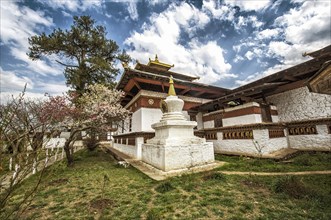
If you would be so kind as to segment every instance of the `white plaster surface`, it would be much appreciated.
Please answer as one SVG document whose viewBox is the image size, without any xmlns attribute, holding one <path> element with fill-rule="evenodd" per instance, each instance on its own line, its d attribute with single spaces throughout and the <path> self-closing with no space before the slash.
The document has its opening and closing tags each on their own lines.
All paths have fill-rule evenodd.
<svg viewBox="0 0 331 220">
<path fill-rule="evenodd" d="M 285 122 L 300 120 L 331 117 L 331 95 L 313 93 L 309 92 L 308 87 L 303 87 L 288 91 L 268 97 L 267 101 L 272 103 L 277 106 L 278 113 L 280 121 Z"/>
<path fill-rule="evenodd" d="M 192 121 L 188 121 L 182 112 L 184 102 L 176 96 L 168 96 L 165 101 L 168 107 L 168 112 L 164 113 L 160 121 L 151 125 L 155 130 L 155 137 L 146 141 L 148 142 L 142 145 L 142 161 L 166 172 L 170 171 L 190 168 L 209 164 L 214 162 L 214 151 L 212 143 L 207 143 L 205 139 L 194 136 L 193 128 L 197 126 L 197 122 Z"/>
<path fill-rule="evenodd" d="M 254 139 L 240 139 L 226 140 L 222 140 L 223 132 L 218 132 L 217 134 L 218 140 L 211 141 L 214 143 L 214 147 L 215 153 L 220 153 L 224 152 L 233 153 L 243 154 L 243 155 L 247 154 L 258 155 L 258 151 L 255 146 L 253 141 L 257 141 L 262 148 L 262 154 L 268 154 L 274 152 L 283 148 L 288 148 L 286 137 L 274 138 L 269 138 L 268 129 L 262 129 L 260 130 L 253 130 Z"/>
<path fill-rule="evenodd" d="M 63 148 L 66 140 L 65 138 L 51 138 L 48 140 L 47 141 L 45 145 L 45 148 L 55 148 L 60 147 L 58 148 Z"/>
<path fill-rule="evenodd" d="M 148 108 L 140 108 L 140 109 L 133 113 L 132 116 L 132 132 L 149 131 L 154 131 L 154 129 L 152 129 L 151 125 L 159 121 L 161 121 L 160 120 L 162 116 L 162 112 L 160 109 Z M 189 116 L 186 110 L 182 112 L 186 119 L 189 119 Z"/>
<path fill-rule="evenodd" d="M 172 146 L 168 145 L 164 145 L 144 144 L 142 150 L 142 160 L 147 163 L 161 170 L 166 171 L 175 170 L 208 164 L 214 162 L 214 152 L 212 143 L 206 142 L 201 144 L 179 145 L 174 145 Z"/>
<path fill-rule="evenodd" d="M 244 124 L 261 123 L 262 121 L 261 115 L 259 114 L 252 114 L 248 115 L 244 115 L 235 117 L 228 118 L 224 118 L 222 119 L 224 128 L 226 126 L 240 125 Z"/>
<path fill-rule="evenodd" d="M 316 126 L 317 132 L 319 134 L 305 135 L 289 135 L 289 139 L 291 148 L 307 150 L 331 150 L 331 134 L 328 134 L 328 130 L 326 125 L 318 125 Z"/>
<path fill-rule="evenodd" d="M 132 145 L 120 144 L 114 143 L 113 145 L 113 149 L 114 148 L 119 151 L 129 156 L 134 158 L 138 158 L 137 151 L 137 147 Z"/>
<path fill-rule="evenodd" d="M 204 129 L 203 115 L 202 112 L 200 112 L 196 115 L 197 125 L 197 129 L 199 130 Z"/>
<path fill-rule="evenodd" d="M 246 108 L 254 106 L 256 107 L 260 107 L 260 104 L 256 102 L 247 102 L 249 103 L 245 103 L 245 104 L 232 107 L 226 108 L 223 110 L 226 112 L 228 112 L 232 111 Z"/>
<path fill-rule="evenodd" d="M 272 122 L 279 122 L 280 121 L 278 115 L 272 115 L 271 118 L 272 118 Z"/>
<path fill-rule="evenodd" d="M 207 121 L 203 122 L 204 128 L 205 129 L 210 128 L 214 128 L 214 122 L 212 119 L 211 121 Z"/>
<path fill-rule="evenodd" d="M 139 109 L 133 113 L 132 116 L 132 131 L 135 132 L 142 131 L 142 109 Z"/>
</svg>

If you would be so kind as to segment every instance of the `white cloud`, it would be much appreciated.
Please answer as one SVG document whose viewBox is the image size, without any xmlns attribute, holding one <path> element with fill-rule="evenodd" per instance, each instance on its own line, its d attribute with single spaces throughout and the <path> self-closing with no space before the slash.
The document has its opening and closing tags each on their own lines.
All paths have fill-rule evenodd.
<svg viewBox="0 0 331 220">
<path fill-rule="evenodd" d="M 61 9 L 71 11 L 69 12 L 85 11 L 92 8 L 96 8 L 101 7 L 104 2 L 104 0 L 38 0 L 39 2 L 52 8 L 58 10 L 56 9 Z"/>
<path fill-rule="evenodd" d="M 13 99 L 12 98 L 12 97 L 17 98 L 21 93 L 22 95 L 22 91 L 13 91 L 9 92 L 1 92 L 0 97 L 0 104 L 4 104 Z M 44 99 L 46 98 L 44 93 L 30 92 L 25 92 L 25 93 L 24 97 L 28 97 L 30 99 L 36 99 L 41 100 L 39 99 Z"/>
<path fill-rule="evenodd" d="M 125 44 L 134 47 L 128 53 L 135 59 L 146 62 L 150 58 L 154 57 L 154 54 L 158 54 L 161 61 L 176 65 L 173 71 L 175 71 L 201 76 L 201 82 L 208 83 L 214 83 L 222 78 L 231 77 L 237 77 L 229 72 L 232 66 L 224 60 L 224 50 L 214 41 L 210 41 L 205 44 L 202 44 L 195 40 L 190 40 L 185 47 L 179 43 L 181 31 L 193 31 L 204 26 L 209 20 L 204 13 L 186 3 L 183 3 L 178 6 L 171 5 L 167 10 L 160 14 L 154 14 L 150 19 L 151 26 L 144 24 L 142 33 L 133 32 L 130 37 L 126 39 Z"/>
<path fill-rule="evenodd" d="M 254 28 L 258 29 L 259 28 L 263 25 L 263 22 L 259 21 L 256 16 L 246 16 L 248 17 L 239 16 L 238 18 L 232 21 L 235 29 L 241 31 L 239 30 L 243 30 L 249 24 Z"/>
<path fill-rule="evenodd" d="M 16 4 L 9 1 L 0 3 L 1 11 L 1 24 L 0 28 L 1 32 L 1 40 L 3 44 L 9 47 L 10 53 L 14 58 L 25 63 L 26 67 L 30 70 L 38 74 L 45 75 L 50 74 L 55 75 L 62 74 L 62 69 L 58 64 L 47 59 L 43 61 L 41 60 L 36 62 L 29 59 L 27 55 L 29 45 L 28 38 L 38 33 L 42 27 L 50 27 L 54 26 L 52 19 L 49 17 L 45 16 L 44 12 L 39 11 L 35 11 L 31 9 L 24 6 L 20 7 Z"/>
<path fill-rule="evenodd" d="M 233 61 L 236 63 L 240 62 L 241 61 L 245 60 L 243 57 L 237 54 L 236 55 Z"/>
<path fill-rule="evenodd" d="M 226 5 L 222 5 L 217 2 L 218 1 L 210 0 L 206 0 L 204 1 L 203 2 L 202 11 L 207 12 L 205 13 L 211 14 L 213 18 L 220 20 L 228 20 L 232 21 L 234 18 L 235 10 Z"/>
<path fill-rule="evenodd" d="M 308 44 L 317 42 L 321 42 L 321 37 L 323 37 L 325 41 L 321 44 L 326 44 L 331 42 L 331 20 L 330 16 L 331 2 L 329 1 L 304 1 L 301 7 L 291 9 L 288 13 L 276 19 L 275 23 L 279 26 L 284 28 L 285 36 L 287 41 L 296 44 Z"/>
<path fill-rule="evenodd" d="M 128 11 L 132 20 L 137 20 L 139 16 L 138 13 L 137 8 L 137 4 L 134 2 L 129 2 L 128 5 Z"/>
<path fill-rule="evenodd" d="M 250 51 L 247 51 L 245 55 L 245 56 L 248 60 L 252 60 L 254 57 L 254 53 Z"/>
<path fill-rule="evenodd" d="M 26 84 L 27 88 L 28 89 L 32 89 L 34 84 L 32 81 L 32 80 L 25 76 L 17 76 L 14 72 L 10 71 L 4 71 L 1 66 L 0 69 L 1 80 L 0 81 L 1 91 L 22 90 Z"/>
<path fill-rule="evenodd" d="M 276 57 L 282 57 L 284 66 L 295 65 L 303 61 L 308 59 L 301 56 L 302 53 L 307 52 L 311 52 L 323 48 L 331 43 L 331 3 L 328 1 L 304 1 L 300 7 L 292 9 L 286 14 L 276 19 L 275 24 L 283 30 L 285 41 L 271 41 L 269 45 L 269 55 Z"/>
<path fill-rule="evenodd" d="M 257 39 L 261 40 L 265 40 L 275 38 L 279 36 L 281 30 L 280 28 L 277 28 L 273 29 L 265 29 L 257 33 Z"/>
<path fill-rule="evenodd" d="M 72 17 L 72 15 L 71 14 L 66 12 L 67 11 L 62 11 L 63 16 L 68 17 Z"/>
<path fill-rule="evenodd" d="M 33 61 L 26 55 L 29 45 L 28 38 L 41 32 L 45 28 L 49 28 L 54 26 L 52 18 L 46 16 L 44 12 L 36 10 L 36 11 L 24 6 L 19 6 L 16 2 L 6 1 L 0 3 L 1 11 L 1 24 L 0 28 L 1 32 L 1 40 L 2 46 L 8 47 L 11 58 L 15 60 L 15 71 L 9 71 L 3 68 L 4 66 L 0 67 L 1 73 L 1 98 L 6 94 L 17 94 L 22 91 L 23 88 L 26 82 L 29 94 L 40 96 L 43 91 L 41 93 L 35 92 L 39 89 L 48 89 L 48 86 L 43 87 L 41 81 L 35 81 L 36 78 L 41 75 L 45 76 L 50 75 L 62 75 L 63 69 L 60 65 L 50 59 L 47 58 L 43 60 Z M 57 88 L 62 91 L 63 87 L 57 85 Z M 51 83 L 47 83 L 48 85 L 52 85 Z"/>
<path fill-rule="evenodd" d="M 296 3 L 301 3 L 298 7 L 290 9 L 289 11 L 275 20 L 274 29 L 266 29 L 259 32 L 255 32 L 255 38 L 246 40 L 242 43 L 233 47 L 238 52 L 244 48 L 248 49 L 253 52 L 255 57 L 264 57 L 275 58 L 281 63 L 266 69 L 265 71 L 256 73 L 243 80 L 237 80 L 235 84 L 242 85 L 260 78 L 277 72 L 286 69 L 310 59 L 309 57 L 304 57 L 301 55 L 305 52 L 313 52 L 331 44 L 331 2 L 327 1 L 299 1 L 295 0 Z M 253 55 L 247 52 L 247 58 L 253 56 Z M 261 43 L 262 41 L 266 43 Z"/>
<path fill-rule="evenodd" d="M 5 103 L 12 95 L 17 96 L 21 94 L 26 84 L 26 89 L 25 96 L 31 98 L 40 98 L 44 97 L 44 94 L 47 93 L 53 95 L 60 95 L 63 93 L 68 91 L 68 87 L 66 86 L 64 81 L 56 82 L 49 81 L 45 82 L 37 78 L 32 78 L 18 73 L 14 71 L 4 71 L 0 66 L 0 77 L 1 75 L 0 82 L 0 93 L 1 103 Z"/>
<path fill-rule="evenodd" d="M 269 6 L 270 6 L 271 2 L 270 0 L 225 0 L 224 2 L 229 5 L 233 6 L 237 6 L 241 8 L 242 10 L 247 11 L 255 11 L 262 10 Z"/>
</svg>

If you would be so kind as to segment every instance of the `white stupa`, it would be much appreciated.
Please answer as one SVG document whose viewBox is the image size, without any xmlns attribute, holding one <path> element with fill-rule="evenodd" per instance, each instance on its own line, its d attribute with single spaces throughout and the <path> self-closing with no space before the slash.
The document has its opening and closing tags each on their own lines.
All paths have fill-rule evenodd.
<svg viewBox="0 0 331 220">
<path fill-rule="evenodd" d="M 196 121 L 188 121 L 183 114 L 182 111 L 184 105 L 184 101 L 176 96 L 172 75 L 169 81 L 169 90 L 167 98 L 161 102 L 161 110 L 163 111 L 163 115 L 160 121 L 152 125 L 152 128 L 155 129 L 155 137 L 146 141 L 148 142 L 142 145 L 142 161 L 164 172 L 186 170 L 194 168 L 205 167 L 214 163 L 214 153 L 213 144 L 210 142 L 206 142 L 205 139 L 194 136 L 193 128 L 198 125 Z"/>
</svg>

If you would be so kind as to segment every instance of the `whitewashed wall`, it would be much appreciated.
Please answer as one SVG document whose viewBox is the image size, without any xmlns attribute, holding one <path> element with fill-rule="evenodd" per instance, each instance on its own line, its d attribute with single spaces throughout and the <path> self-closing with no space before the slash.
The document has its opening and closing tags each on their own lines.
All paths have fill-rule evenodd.
<svg viewBox="0 0 331 220">
<path fill-rule="evenodd" d="M 235 117 L 225 118 L 222 119 L 224 128 L 226 126 L 231 126 L 247 124 L 261 123 L 262 121 L 261 115 L 259 114 L 250 114 L 248 115 L 244 115 Z"/>
<path fill-rule="evenodd" d="M 316 126 L 317 132 L 319 134 L 309 135 L 291 135 L 289 136 L 290 146 L 291 148 L 307 150 L 331 150 L 331 134 L 328 134 L 328 129 L 326 125 L 318 125 Z"/>
<path fill-rule="evenodd" d="M 115 143 L 113 144 L 113 148 L 114 148 L 119 151 L 131 157 L 136 158 L 137 158 L 137 147 L 132 145 L 120 144 Z"/>
<path fill-rule="evenodd" d="M 268 97 L 267 100 L 277 106 L 278 113 L 280 121 L 285 122 L 300 120 L 331 117 L 331 95 L 313 93 L 309 92 L 308 87 L 303 87 L 288 91 Z"/>
<path fill-rule="evenodd" d="M 199 130 L 204 129 L 203 115 L 202 112 L 200 112 L 196 115 L 197 125 L 197 129 Z"/>
<path fill-rule="evenodd" d="M 148 108 L 141 108 L 132 114 L 132 132 L 149 131 L 154 131 L 154 129 L 152 129 L 151 125 L 157 122 L 159 122 L 162 116 L 162 112 L 160 109 Z M 189 116 L 187 112 L 188 111 L 183 111 L 183 113 L 187 120 L 189 120 Z"/>
<path fill-rule="evenodd" d="M 45 148 L 55 148 L 59 147 L 60 148 L 64 147 L 64 146 L 66 139 L 64 138 L 51 138 L 48 140 L 47 141 L 45 145 Z"/>
<path fill-rule="evenodd" d="M 207 121 L 203 122 L 204 129 L 210 128 L 214 128 L 214 120 L 210 120 L 212 121 Z"/>
<path fill-rule="evenodd" d="M 254 141 L 257 141 L 260 146 L 263 146 L 262 150 L 262 154 L 265 155 L 279 150 L 283 148 L 287 148 L 288 146 L 287 142 L 286 137 L 274 138 L 269 138 L 268 129 L 263 129 L 259 130 L 253 130 L 254 139 L 238 139 L 222 140 L 223 132 L 217 132 L 217 140 L 213 140 L 214 147 L 215 153 L 227 153 L 231 154 L 252 155 L 258 155 L 258 151 L 254 145 Z"/>
</svg>

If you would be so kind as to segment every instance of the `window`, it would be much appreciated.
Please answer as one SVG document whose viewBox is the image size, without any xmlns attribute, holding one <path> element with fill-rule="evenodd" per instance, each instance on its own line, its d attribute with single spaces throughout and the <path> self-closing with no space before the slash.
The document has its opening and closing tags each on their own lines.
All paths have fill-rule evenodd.
<svg viewBox="0 0 331 220">
<path fill-rule="evenodd" d="M 264 105 L 260 104 L 261 108 L 261 112 L 262 122 L 272 122 L 271 112 L 270 105 Z"/>
<path fill-rule="evenodd" d="M 214 125 L 215 129 L 217 127 L 223 127 L 222 118 L 216 118 L 214 121 Z"/>
</svg>

